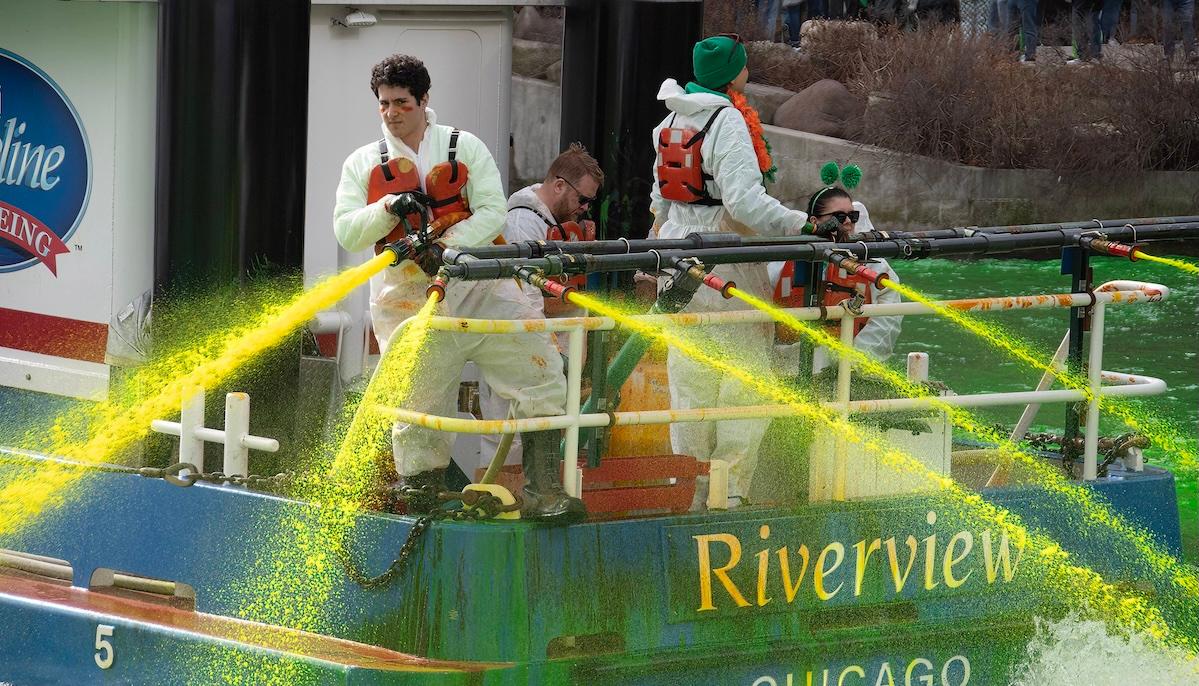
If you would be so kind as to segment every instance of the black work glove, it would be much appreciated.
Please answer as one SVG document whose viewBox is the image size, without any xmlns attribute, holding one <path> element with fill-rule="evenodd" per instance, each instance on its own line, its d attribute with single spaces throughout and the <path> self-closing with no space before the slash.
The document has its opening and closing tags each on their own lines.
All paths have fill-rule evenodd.
<svg viewBox="0 0 1199 686">
<path fill-rule="evenodd" d="M 428 276 L 435 276 L 438 271 L 443 265 L 443 256 L 445 248 L 437 243 L 430 243 L 420 252 L 416 258 L 417 263 Z"/>
<path fill-rule="evenodd" d="M 823 223 L 813 226 L 812 233 L 817 236 L 823 237 L 830 240 L 835 240 L 841 223 L 835 217 L 831 217 Z"/>
</svg>

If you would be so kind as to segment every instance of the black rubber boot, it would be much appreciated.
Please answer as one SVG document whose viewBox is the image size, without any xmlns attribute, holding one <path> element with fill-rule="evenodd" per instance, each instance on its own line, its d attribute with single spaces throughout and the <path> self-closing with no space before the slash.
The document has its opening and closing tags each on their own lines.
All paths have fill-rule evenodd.
<svg viewBox="0 0 1199 686">
<path fill-rule="evenodd" d="M 446 468 L 438 468 L 402 477 L 393 490 L 393 512 L 401 509 L 408 514 L 426 514 L 438 508 L 440 504 L 437 494 L 448 490 L 446 484 Z"/>
<path fill-rule="evenodd" d="M 522 493 L 524 501 L 521 510 L 522 518 L 556 524 L 568 524 L 586 519 L 586 509 L 582 500 L 570 496 L 564 491 L 560 474 L 560 430 L 521 433 L 524 472 L 526 483 Z"/>
</svg>

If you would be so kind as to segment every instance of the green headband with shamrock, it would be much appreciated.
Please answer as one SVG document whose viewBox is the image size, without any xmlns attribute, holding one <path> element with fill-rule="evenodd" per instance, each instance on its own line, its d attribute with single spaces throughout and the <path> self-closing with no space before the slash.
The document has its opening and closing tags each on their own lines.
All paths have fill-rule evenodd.
<svg viewBox="0 0 1199 686">
<path fill-rule="evenodd" d="M 848 164 L 842 168 L 836 161 L 828 161 L 820 169 L 820 177 L 825 186 L 814 195 L 809 203 L 808 214 L 812 214 L 815 206 L 822 195 L 835 187 L 834 184 L 840 181 L 846 190 L 852 190 L 861 182 L 862 174 L 861 168 L 854 164 Z"/>
</svg>

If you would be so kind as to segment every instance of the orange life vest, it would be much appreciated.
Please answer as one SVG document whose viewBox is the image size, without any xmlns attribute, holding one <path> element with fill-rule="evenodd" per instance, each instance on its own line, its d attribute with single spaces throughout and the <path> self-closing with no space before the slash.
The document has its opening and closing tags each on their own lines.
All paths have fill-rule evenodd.
<svg viewBox="0 0 1199 686">
<path fill-rule="evenodd" d="M 404 157 L 390 158 L 385 138 L 379 141 L 380 164 L 373 169 L 368 181 L 367 204 L 373 203 L 389 194 L 420 193 L 429 198 L 428 205 L 433 221 L 430 226 L 430 234 L 435 236 L 453 224 L 470 216 L 469 205 L 462 192 L 468 178 L 468 167 L 456 159 L 456 147 L 460 132 L 456 129 L 451 132 L 448 156 L 448 161 L 436 164 L 426 176 L 423 193 L 419 172 L 413 162 Z M 376 242 L 375 253 L 379 253 L 385 245 L 400 238 L 405 234 L 403 221 L 398 221 L 391 231 L 383 238 Z M 411 228 L 415 231 L 420 227 L 422 218 L 419 213 L 410 213 L 406 217 Z"/>
<path fill-rule="evenodd" d="M 580 222 L 570 221 L 558 223 L 553 222 L 534 207 L 526 205 L 519 205 L 509 208 L 509 212 L 520 209 L 531 211 L 546 224 L 546 240 L 555 241 L 592 241 L 596 239 L 596 227 L 594 222 L 590 220 L 584 220 Z M 558 277 L 562 282 L 573 287 L 578 290 L 583 290 L 586 284 L 586 274 L 578 274 L 564 278 Z"/>
<path fill-rule="evenodd" d="M 867 285 L 850 279 L 845 271 L 829 264 L 825 269 L 824 277 L 818 288 L 818 303 L 828 308 L 838 306 L 853 293 L 861 293 L 864 299 L 862 304 L 870 304 L 872 300 L 871 288 Z M 794 283 L 795 261 L 787 261 L 784 266 L 778 282 L 775 286 L 774 301 L 782 307 L 787 308 L 803 307 L 805 303 L 805 289 L 803 285 Z M 795 333 L 787 328 L 785 336 L 783 328 L 779 327 L 775 330 L 786 343 L 796 340 Z M 854 321 L 854 333 L 855 337 L 868 322 L 868 317 L 856 317 Z"/>
<path fill-rule="evenodd" d="M 724 107 L 719 107 L 711 116 L 700 131 L 689 128 L 674 128 L 675 115 L 671 117 L 670 125 L 662 129 L 659 134 L 656 172 L 658 188 L 663 198 L 672 201 L 711 206 L 723 204 L 721 200 L 711 196 L 705 184 L 714 178 L 703 170 L 701 152 L 702 142 L 713 123 Z"/>
</svg>

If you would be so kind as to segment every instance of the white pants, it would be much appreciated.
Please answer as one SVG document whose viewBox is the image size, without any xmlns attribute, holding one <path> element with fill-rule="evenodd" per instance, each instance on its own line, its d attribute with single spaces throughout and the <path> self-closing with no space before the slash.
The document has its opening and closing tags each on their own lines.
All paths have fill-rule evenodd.
<svg viewBox="0 0 1199 686">
<path fill-rule="evenodd" d="M 485 334 L 433 331 L 419 351 L 397 351 L 393 354 L 417 354 L 421 357 L 415 368 L 411 390 L 402 405 L 407 409 L 450 417 L 455 415 L 461 374 L 466 361 L 474 361 L 483 379 L 498 396 L 514 403 L 516 418 L 563 414 L 567 388 L 561 359 L 549 333 Z M 485 282 L 451 283 L 439 312 L 445 316 L 496 319 L 536 319 L 542 317 L 511 279 Z M 403 476 L 448 466 L 454 434 L 396 422 L 391 433 L 397 473 Z M 372 314 L 382 349 L 388 348 L 399 321 L 415 312 L 425 300 L 423 282 L 391 289 L 385 302 L 372 304 Z"/>
<path fill-rule="evenodd" d="M 407 409 L 454 417 L 462 368 L 469 359 L 477 365 L 483 378 L 496 394 L 514 403 L 516 417 L 559 415 L 564 411 L 566 386 L 561 359 L 546 333 L 527 333 L 511 335 L 483 335 L 449 332 L 432 332 L 424 347 L 430 352 L 418 366 L 411 393 L 405 403 Z M 403 476 L 449 465 L 453 434 L 398 423 L 393 426 L 392 440 L 397 472 Z"/>
<path fill-rule="evenodd" d="M 715 422 L 675 423 L 670 428 L 672 448 L 675 453 L 692 456 L 702 461 L 718 459 L 730 464 L 729 496 L 747 496 L 757 462 L 757 453 L 771 419 L 752 419 Z M 750 405 L 762 403 L 761 395 L 734 377 L 696 361 L 671 347 L 667 360 L 672 407 L 678 409 Z M 725 359 L 756 361 L 766 368 L 773 340 L 773 325 L 768 323 L 705 327 L 695 330 L 713 341 L 711 346 L 704 346 L 706 352 L 717 350 L 716 356 Z M 714 274 L 737 283 L 738 288 L 763 299 L 770 299 L 772 289 L 765 265 L 761 264 L 717 265 Z M 737 299 L 725 299 L 713 289 L 701 286 L 684 312 L 697 312 L 748 309 L 748 305 Z"/>
</svg>

